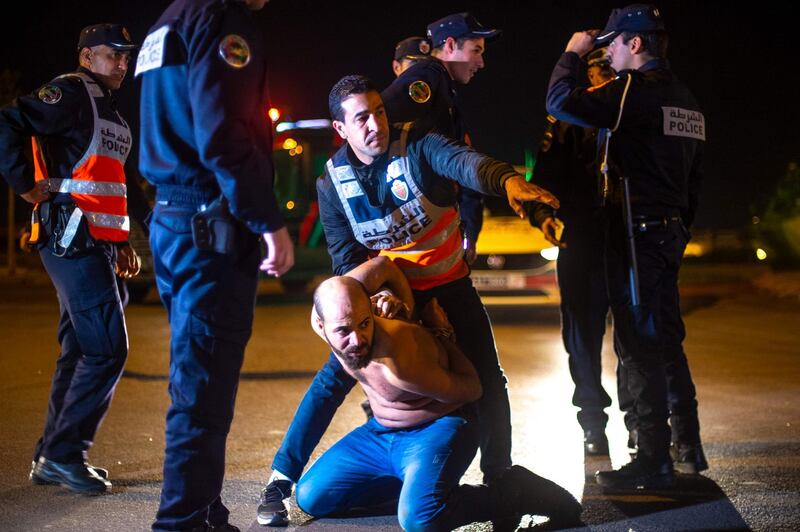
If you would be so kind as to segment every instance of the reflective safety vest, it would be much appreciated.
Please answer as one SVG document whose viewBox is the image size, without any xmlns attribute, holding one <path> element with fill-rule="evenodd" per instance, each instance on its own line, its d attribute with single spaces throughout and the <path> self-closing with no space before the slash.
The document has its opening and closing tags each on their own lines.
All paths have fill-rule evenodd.
<svg viewBox="0 0 800 532">
<path fill-rule="evenodd" d="M 389 163 L 385 172 L 378 178 L 385 179 L 390 192 L 380 207 L 371 205 L 346 157 L 346 150 L 341 150 L 327 162 L 327 172 L 336 190 L 356 239 L 366 247 L 390 258 L 404 272 L 414 290 L 426 290 L 465 277 L 469 272 L 464 257 L 460 227 L 460 217 L 455 206 L 440 207 L 432 203 L 423 193 L 414 177 L 409 171 L 406 146 L 409 124 L 404 127 L 399 139 L 389 146 Z"/>
<path fill-rule="evenodd" d="M 132 140 L 130 128 L 119 113 L 109 107 L 103 89 L 88 75 L 78 72 L 61 76 L 79 78 L 88 93 L 93 113 L 93 129 L 91 139 L 85 152 L 73 167 L 71 176 L 50 177 L 36 136 L 32 140 L 36 181 L 47 180 L 50 193 L 69 193 L 77 205 L 59 242 L 62 247 L 68 247 L 77 230 L 81 216 L 86 218 L 91 236 L 97 240 L 117 242 L 127 241 L 130 223 L 127 211 L 126 185 L 124 164 L 130 151 Z M 99 116 L 98 108 L 103 108 L 105 116 L 113 116 L 115 120 L 108 120 Z"/>
</svg>

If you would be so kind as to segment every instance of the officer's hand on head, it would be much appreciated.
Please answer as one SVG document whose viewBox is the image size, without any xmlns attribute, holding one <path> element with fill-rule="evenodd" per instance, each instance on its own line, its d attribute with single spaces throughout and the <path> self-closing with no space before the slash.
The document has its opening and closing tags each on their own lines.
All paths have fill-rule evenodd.
<svg viewBox="0 0 800 532">
<path fill-rule="evenodd" d="M 115 273 L 120 277 L 124 279 L 129 279 L 138 275 L 141 269 L 141 262 L 139 257 L 131 245 L 127 245 L 118 248 L 117 254 L 117 258 L 115 266 Z"/>
<path fill-rule="evenodd" d="M 523 204 L 524 202 L 535 201 L 551 206 L 555 209 L 559 208 L 560 204 L 557 198 L 545 189 L 526 181 L 524 177 L 520 175 L 514 175 L 506 180 L 504 184 L 509 204 L 512 208 L 520 217 L 524 219 L 526 214 Z"/>
<path fill-rule="evenodd" d="M 573 34 L 566 47 L 564 52 L 573 52 L 582 57 L 594 49 L 594 40 L 601 31 L 596 29 L 585 31 L 577 32 Z"/>
<path fill-rule="evenodd" d="M 541 230 L 546 240 L 552 244 L 560 248 L 566 248 L 567 244 L 562 242 L 558 237 L 558 233 L 562 225 L 556 218 L 548 217 L 541 223 Z"/>
<path fill-rule="evenodd" d="M 265 233 L 262 235 L 267 248 L 267 255 L 262 262 L 259 269 L 270 275 L 278 277 L 287 272 L 294 264 L 294 248 L 286 226 L 276 231 Z"/>
<path fill-rule="evenodd" d="M 25 193 L 21 194 L 21 197 L 27 201 L 33 204 L 48 200 L 50 197 L 48 181 L 42 180 L 37 182 L 32 189 Z"/>
</svg>

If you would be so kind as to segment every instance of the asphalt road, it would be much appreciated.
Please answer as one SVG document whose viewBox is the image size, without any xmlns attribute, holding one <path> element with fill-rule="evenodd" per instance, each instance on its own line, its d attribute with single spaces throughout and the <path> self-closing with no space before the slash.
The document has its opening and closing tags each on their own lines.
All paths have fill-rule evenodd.
<svg viewBox="0 0 800 532">
<path fill-rule="evenodd" d="M 512 405 L 514 461 L 562 484 L 584 503 L 584 520 L 592 530 L 800 530 L 800 303 L 775 297 L 740 283 L 716 292 L 699 283 L 685 293 L 688 338 L 685 345 L 698 389 L 702 432 L 711 469 L 697 477 L 680 476 L 677 489 L 658 493 L 604 495 L 593 482 L 594 471 L 626 463 L 626 433 L 615 403 L 609 411 L 610 458 L 583 458 L 580 429 L 571 403 L 572 386 L 560 337 L 557 313 L 551 310 L 493 314 L 497 345 L 508 377 Z M 0 530 L 112 531 L 149 529 L 158 504 L 164 441 L 164 417 L 167 406 L 168 326 L 163 310 L 157 303 L 131 306 L 127 311 L 131 350 L 125 375 L 121 380 L 109 414 L 90 453 L 92 462 L 109 468 L 114 486 L 112 494 L 98 497 L 77 496 L 60 487 L 32 486 L 27 479 L 33 446 L 41 431 L 51 376 L 58 348 L 55 337 L 58 308 L 51 288 L 44 284 L 3 284 L 0 288 L 0 398 Z M 234 424 L 228 441 L 226 481 L 223 496 L 231 511 L 231 522 L 246 531 L 265 530 L 254 521 L 259 492 L 268 474 L 268 466 L 303 392 L 327 353 L 308 325 L 308 302 L 261 298 L 243 370 Z M 315 531 L 400 530 L 393 516 L 355 519 L 313 521 L 294 507 L 291 526 Z M 354 389 L 318 449 L 319 453 L 364 419 L 358 404 L 364 395 Z M 604 386 L 613 393 L 615 360 L 608 341 L 604 355 Z M 480 476 L 475 462 L 463 481 L 477 482 Z M 489 524 L 475 524 L 466 530 L 490 530 Z"/>
</svg>

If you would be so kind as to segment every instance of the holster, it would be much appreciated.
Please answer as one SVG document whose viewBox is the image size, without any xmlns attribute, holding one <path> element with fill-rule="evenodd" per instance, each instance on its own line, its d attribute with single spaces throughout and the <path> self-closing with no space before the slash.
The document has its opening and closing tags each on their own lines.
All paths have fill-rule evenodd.
<svg viewBox="0 0 800 532">
<path fill-rule="evenodd" d="M 226 255 L 233 254 L 236 248 L 237 228 L 237 222 L 231 214 L 226 200 L 222 195 L 209 204 L 205 209 L 201 210 L 192 216 L 191 223 L 193 240 L 194 244 L 198 249 L 211 251 Z"/>
<path fill-rule="evenodd" d="M 95 247 L 96 242 L 90 233 L 87 218 L 81 214 L 70 226 L 70 221 L 77 208 L 75 204 L 54 205 L 50 204 L 48 217 L 50 221 L 52 231 L 47 242 L 54 255 L 64 257 L 72 257 L 80 255 Z"/>
</svg>

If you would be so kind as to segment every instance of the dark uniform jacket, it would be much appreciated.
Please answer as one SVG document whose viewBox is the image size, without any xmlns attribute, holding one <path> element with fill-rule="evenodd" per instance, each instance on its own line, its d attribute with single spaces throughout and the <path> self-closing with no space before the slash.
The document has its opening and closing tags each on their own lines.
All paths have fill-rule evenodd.
<svg viewBox="0 0 800 532">
<path fill-rule="evenodd" d="M 516 173 L 510 165 L 476 152 L 471 148 L 439 134 L 412 129 L 407 142 L 407 154 L 410 173 L 424 194 L 437 206 L 455 205 L 456 197 L 451 181 L 455 181 L 463 186 L 489 195 L 504 195 L 504 181 Z M 342 275 L 365 261 L 375 253 L 357 241 L 331 179 L 326 174 L 317 181 L 317 189 L 320 206 L 320 214 L 335 275 Z M 393 202 L 387 186 L 386 172 L 389 161 L 387 153 L 368 166 L 361 163 L 346 144 L 339 149 L 347 151 L 347 158 L 372 206 L 388 205 Z M 400 129 L 392 128 L 389 142 L 394 142 L 400 135 Z"/>
<path fill-rule="evenodd" d="M 91 140 L 94 126 L 93 110 L 88 94 L 81 81 L 74 77 L 59 77 L 44 85 L 33 93 L 18 98 L 10 105 L 0 110 L 0 172 L 17 194 L 27 193 L 35 185 L 33 160 L 26 157 L 31 148 L 31 136 L 38 136 L 41 140 L 41 150 L 51 178 L 70 178 L 74 167 L 84 154 Z M 116 117 L 110 116 L 116 109 L 116 102 L 109 91 L 91 71 L 79 67 L 80 72 L 92 77 L 105 94 L 104 103 L 108 102 L 108 107 L 102 106 L 97 109 L 101 117 L 116 121 Z M 57 204 L 73 203 L 70 193 L 57 193 L 52 201 Z"/>
<path fill-rule="evenodd" d="M 637 70 L 620 71 L 617 79 L 600 86 L 589 89 L 580 86 L 585 66 L 576 53 L 566 52 L 559 60 L 551 76 L 547 97 L 547 111 L 559 119 L 587 127 L 612 128 L 616 125 L 624 90 L 629 75 L 631 79 L 618 129 L 612 135 L 609 152 L 612 168 L 629 178 L 633 215 L 662 216 L 680 213 L 687 228 L 694 219 L 702 173 L 700 165 L 706 132 L 704 117 L 694 97 L 687 87 L 675 77 L 664 60 L 654 59 Z"/>
<path fill-rule="evenodd" d="M 597 132 L 596 128 L 584 128 L 559 121 L 552 123 L 548 122 L 546 136 L 540 144 L 536 160 L 533 182 L 551 192 L 559 199 L 560 205 L 556 216 L 568 225 L 580 224 L 591 220 L 591 213 L 597 208 L 597 175 L 596 170 Z M 533 202 L 527 204 L 531 223 L 539 228 L 547 217 L 555 217 L 556 213 L 553 208 L 543 203 Z"/>
<path fill-rule="evenodd" d="M 381 94 L 390 122 L 395 123 L 415 122 L 419 128 L 440 133 L 456 140 L 463 141 L 467 138 L 467 129 L 457 104 L 456 82 L 452 78 L 441 61 L 433 57 L 420 60 L 407 69 L 390 85 Z M 474 243 L 482 226 L 482 196 L 474 191 L 466 189 L 461 192 L 459 199 L 460 214 L 464 223 L 464 231 L 467 238 Z M 419 103 L 410 98 L 409 89 L 412 83 L 423 81 L 430 89 L 430 98 L 425 102 Z"/>
<path fill-rule="evenodd" d="M 140 171 L 157 189 L 157 197 L 179 200 L 183 194 L 211 199 L 221 192 L 228 200 L 232 214 L 255 233 L 271 232 L 283 227 L 273 190 L 272 139 L 271 124 L 265 113 L 267 106 L 266 62 L 263 38 L 250 10 L 241 2 L 217 0 L 186 0 L 173 3 L 150 30 L 137 60 L 137 75 L 142 75 L 141 128 L 148 133 L 141 138 Z M 163 40 L 155 32 L 165 27 Z M 150 61 L 161 52 L 162 62 Z"/>
</svg>

